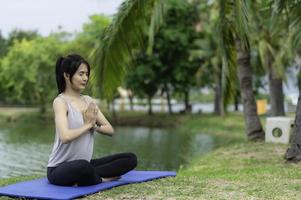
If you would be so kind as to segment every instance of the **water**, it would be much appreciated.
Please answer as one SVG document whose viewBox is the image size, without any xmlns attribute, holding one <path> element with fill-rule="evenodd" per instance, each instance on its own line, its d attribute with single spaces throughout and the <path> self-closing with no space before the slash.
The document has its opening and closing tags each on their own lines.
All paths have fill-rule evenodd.
<svg viewBox="0 0 301 200">
<path fill-rule="evenodd" d="M 214 104 L 212 103 L 194 103 L 193 105 L 192 103 L 192 108 L 191 112 L 194 113 L 200 113 L 198 112 L 207 113 L 212 113 L 214 110 Z M 168 112 L 168 109 L 167 105 L 152 104 L 152 111 L 155 112 Z M 120 103 L 120 101 L 116 101 L 114 105 L 114 109 L 118 111 L 125 110 L 129 111 L 131 108 L 129 104 L 126 104 L 122 106 Z M 178 113 L 179 112 L 185 109 L 185 105 L 182 103 L 173 103 L 172 106 L 172 112 Z M 136 111 L 142 111 L 147 112 L 148 110 L 148 105 L 136 105 L 136 103 L 133 107 L 133 110 Z M 234 107 L 235 106 L 231 105 L 228 107 L 228 111 L 234 111 Z M 239 111 L 242 111 L 243 109 L 242 105 L 239 105 Z"/>
<path fill-rule="evenodd" d="M 165 129 L 138 127 L 115 127 L 115 135 L 112 137 L 96 134 L 94 148 L 94 153 L 93 158 L 96 158 L 115 153 L 126 152 L 132 152 L 136 154 L 138 158 L 138 169 L 143 170 L 177 170 L 180 166 L 185 164 L 192 156 L 206 153 L 213 148 L 213 141 L 211 137 L 205 134 L 191 135 L 178 132 L 172 129 Z M 54 127 L 48 123 L 38 124 L 29 121 L 25 123 L 15 123 L 13 125 L 1 125 L 0 132 L 0 178 L 4 178 L 25 175 L 45 175 L 49 155 L 52 149 L 54 138 Z"/>
</svg>

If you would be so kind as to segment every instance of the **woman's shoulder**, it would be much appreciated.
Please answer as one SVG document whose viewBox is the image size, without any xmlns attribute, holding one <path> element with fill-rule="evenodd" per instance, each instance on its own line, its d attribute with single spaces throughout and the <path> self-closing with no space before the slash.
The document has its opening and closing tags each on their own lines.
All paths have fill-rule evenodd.
<svg viewBox="0 0 301 200">
<path fill-rule="evenodd" d="M 58 102 L 64 102 L 63 95 L 62 94 L 58 94 L 53 100 L 53 103 Z"/>
<path fill-rule="evenodd" d="M 63 107 L 61 106 L 65 107 L 66 106 L 66 102 L 61 95 L 58 95 L 58 96 L 54 98 L 53 103 L 53 107 Z"/>
<path fill-rule="evenodd" d="M 88 95 L 82 95 L 86 100 L 88 103 L 92 103 L 90 102 L 96 103 L 96 100 L 90 96 Z"/>
</svg>

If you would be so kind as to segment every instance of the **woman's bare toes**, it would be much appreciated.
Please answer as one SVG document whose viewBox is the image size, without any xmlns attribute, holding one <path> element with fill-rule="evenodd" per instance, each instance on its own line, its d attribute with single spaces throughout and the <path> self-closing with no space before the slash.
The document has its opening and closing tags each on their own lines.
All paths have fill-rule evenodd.
<svg viewBox="0 0 301 200">
<path fill-rule="evenodd" d="M 114 176 L 116 177 L 102 178 L 102 182 L 107 182 L 117 180 L 121 178 L 120 176 Z"/>
</svg>

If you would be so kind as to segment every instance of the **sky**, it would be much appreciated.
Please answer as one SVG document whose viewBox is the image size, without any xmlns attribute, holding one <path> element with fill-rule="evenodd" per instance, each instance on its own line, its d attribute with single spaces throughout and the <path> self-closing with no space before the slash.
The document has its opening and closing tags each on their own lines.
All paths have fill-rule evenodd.
<svg viewBox="0 0 301 200">
<path fill-rule="evenodd" d="M 82 24 L 89 21 L 89 16 L 93 14 L 104 14 L 110 16 L 117 12 L 118 7 L 123 0 L 0 0 L 0 29 L 3 36 L 7 37 L 10 31 L 16 28 L 24 30 L 36 30 L 45 37 L 50 33 L 57 31 L 59 26 L 62 26 L 62 30 L 70 32 L 81 31 Z"/>
</svg>

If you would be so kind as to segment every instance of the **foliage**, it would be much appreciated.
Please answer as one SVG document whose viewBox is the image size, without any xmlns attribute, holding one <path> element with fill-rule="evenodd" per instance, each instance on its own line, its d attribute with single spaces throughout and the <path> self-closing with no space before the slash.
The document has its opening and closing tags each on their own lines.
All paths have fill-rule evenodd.
<svg viewBox="0 0 301 200">
<path fill-rule="evenodd" d="M 168 85 L 172 86 L 172 89 L 179 93 L 188 92 L 196 83 L 194 76 L 201 64 L 199 58 L 195 58 L 191 59 L 191 51 L 194 47 L 194 41 L 199 37 L 199 33 L 195 29 L 195 25 L 198 20 L 198 10 L 192 5 L 185 1 L 171 1 L 167 6 L 167 10 L 164 22 L 157 33 L 155 35 L 153 48 L 152 50 L 153 54 L 149 55 L 145 49 L 140 51 L 137 55 L 133 66 L 126 77 L 126 85 L 132 89 L 141 96 L 143 96 L 143 92 L 152 97 L 158 89 L 163 89 L 164 85 Z"/>
<path fill-rule="evenodd" d="M 106 28 L 101 38 L 101 42 L 97 47 L 93 53 L 93 64 L 96 68 L 97 79 L 99 84 L 102 88 L 102 95 L 111 98 L 113 97 L 113 92 L 122 82 L 127 70 L 130 65 L 129 58 L 133 57 L 132 50 L 135 48 L 140 47 L 144 44 L 143 39 L 144 31 L 144 27 L 150 25 L 149 31 L 150 39 L 149 38 L 150 44 L 154 33 L 161 21 L 162 17 L 164 2 L 163 0 L 127 0 L 122 3 L 110 26 Z"/>
<path fill-rule="evenodd" d="M 0 58 L 4 56 L 7 51 L 7 41 L 2 35 L 1 30 L 0 33 Z"/>
<path fill-rule="evenodd" d="M 109 24 L 111 21 L 109 18 L 103 15 L 91 15 L 88 22 L 83 24 L 82 29 L 82 31 L 76 34 L 74 40 L 72 40 L 69 47 L 70 51 L 74 51 L 81 55 L 85 58 L 90 62 L 91 62 L 90 57 L 90 55 L 92 51 L 97 45 L 100 41 L 99 39 L 104 30 Z"/>
<path fill-rule="evenodd" d="M 164 22 L 158 33 L 155 37 L 154 51 L 158 56 L 162 64 L 162 67 L 159 72 L 161 83 L 171 85 L 176 92 L 183 93 L 188 93 L 191 87 L 196 86 L 196 79 L 195 75 L 197 70 L 202 66 L 202 58 L 191 58 L 191 51 L 195 48 L 194 41 L 201 37 L 200 33 L 196 29 L 196 25 L 199 21 L 199 11 L 195 5 L 184 1 L 172 0 L 168 5 L 168 7 Z"/>
<path fill-rule="evenodd" d="M 292 38 L 291 34 L 287 30 L 287 25 L 285 21 L 285 16 L 278 16 L 278 18 L 282 17 L 282 20 L 274 21 L 272 17 L 272 10 L 269 0 L 262 1 L 254 1 L 251 5 L 251 9 L 252 13 L 251 17 L 252 29 L 250 35 L 255 37 L 250 37 L 252 45 L 252 50 L 258 52 L 252 54 L 258 55 L 260 63 L 257 63 L 257 67 L 263 67 L 268 72 L 268 67 L 272 67 L 276 70 L 278 77 L 284 77 L 285 68 L 288 67 L 293 58 L 292 45 Z"/>
<path fill-rule="evenodd" d="M 27 30 L 14 29 L 14 30 L 10 32 L 7 41 L 7 46 L 9 47 L 13 46 L 15 42 L 20 41 L 24 39 L 28 40 L 32 40 L 36 38 L 41 37 L 37 32 L 38 31 L 31 31 L 33 30 L 25 31 Z"/>
<path fill-rule="evenodd" d="M 245 49 L 249 49 L 249 34 L 248 36 L 249 28 L 248 20 L 249 18 L 249 8 L 247 2 L 251 1 L 225 0 L 218 0 L 218 6 L 220 13 L 218 19 L 218 29 L 219 47 L 221 48 L 222 56 L 222 87 L 223 95 L 227 96 L 225 104 L 227 104 L 236 94 L 238 90 L 237 71 L 237 58 L 236 45 L 235 47 L 237 41 L 242 41 L 243 47 Z"/>
<path fill-rule="evenodd" d="M 0 78 L 4 84 L 5 91 L 3 91 L 6 102 L 12 103 L 17 102 L 23 104 L 37 104 L 44 111 L 47 102 L 55 96 L 56 91 L 54 67 L 54 62 L 58 56 L 63 53 L 64 47 L 63 43 L 59 41 L 54 37 L 50 37 L 43 38 L 37 38 L 29 41 L 25 39 L 20 41 L 16 41 L 7 54 L 1 61 Z"/>
<path fill-rule="evenodd" d="M 74 39 L 69 42 L 68 47 L 68 52 L 75 52 L 80 55 L 81 55 L 90 63 L 91 69 L 91 73 L 88 90 L 88 93 L 93 93 L 93 96 L 98 97 L 99 97 L 100 90 L 100 86 L 97 85 L 96 79 L 98 75 L 99 74 L 95 74 L 95 71 L 91 56 L 93 49 L 101 43 L 100 39 L 100 35 L 103 33 L 104 29 L 108 26 L 111 21 L 110 18 L 107 17 L 103 15 L 91 15 L 89 18 L 89 22 L 85 23 L 82 27 L 82 31 L 76 34 Z"/>
<path fill-rule="evenodd" d="M 136 57 L 135 63 L 135 67 L 129 72 L 127 77 L 126 78 L 126 87 L 127 87 L 133 91 L 137 96 L 142 97 L 147 96 L 147 98 L 152 98 L 155 94 L 157 91 L 159 87 L 160 79 L 157 73 L 156 73 L 160 67 L 160 62 L 156 56 L 150 56 L 148 55 L 144 52 L 140 52 Z"/>
</svg>

